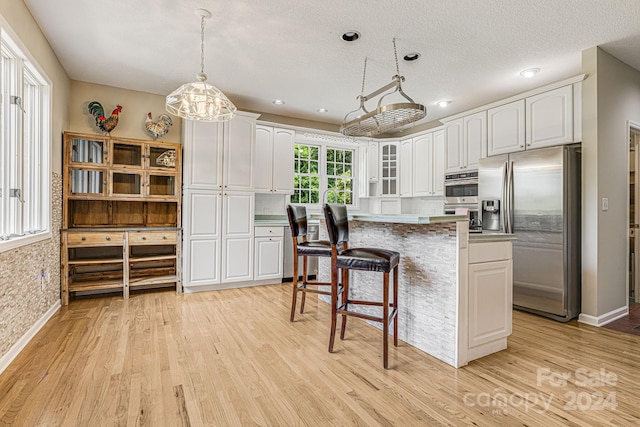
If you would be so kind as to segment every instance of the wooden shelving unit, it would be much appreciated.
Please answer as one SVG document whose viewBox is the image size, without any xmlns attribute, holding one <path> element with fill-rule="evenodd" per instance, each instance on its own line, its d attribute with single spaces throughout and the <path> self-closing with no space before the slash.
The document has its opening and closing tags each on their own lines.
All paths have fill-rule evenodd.
<svg viewBox="0 0 640 427">
<path fill-rule="evenodd" d="M 72 133 L 64 133 L 63 225 L 61 235 L 62 302 L 65 306 L 76 292 L 107 290 L 120 291 L 126 299 L 131 288 L 170 286 L 175 285 L 177 293 L 182 291 L 180 264 L 181 219 L 181 144 L 168 143 Z"/>
</svg>

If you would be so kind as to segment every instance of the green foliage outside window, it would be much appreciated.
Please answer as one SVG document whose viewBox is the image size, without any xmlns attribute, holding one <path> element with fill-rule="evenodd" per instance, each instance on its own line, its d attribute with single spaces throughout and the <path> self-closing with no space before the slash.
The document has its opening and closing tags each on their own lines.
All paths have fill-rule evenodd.
<svg viewBox="0 0 640 427">
<path fill-rule="evenodd" d="M 312 204 L 317 204 L 321 202 L 321 195 L 325 189 L 321 188 L 320 169 L 320 153 L 321 147 L 317 146 L 296 144 L 294 148 L 294 193 L 291 197 L 291 203 Z M 326 197 L 328 203 L 353 204 L 353 162 L 354 152 L 349 150 L 326 148 L 326 166 L 325 173 L 328 191 Z"/>
</svg>

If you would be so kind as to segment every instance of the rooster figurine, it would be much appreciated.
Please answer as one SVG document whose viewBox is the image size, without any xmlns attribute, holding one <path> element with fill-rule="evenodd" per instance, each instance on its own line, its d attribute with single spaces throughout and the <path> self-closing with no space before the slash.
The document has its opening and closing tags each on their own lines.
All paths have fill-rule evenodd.
<svg viewBox="0 0 640 427">
<path fill-rule="evenodd" d="M 153 113 L 149 112 L 145 121 L 145 128 L 148 133 L 155 139 L 163 136 L 169 132 L 169 129 L 172 125 L 172 121 L 170 117 L 165 114 L 161 114 L 158 118 L 158 123 L 152 121 L 152 114 Z"/>
<path fill-rule="evenodd" d="M 96 121 L 96 126 L 106 133 L 110 135 L 110 132 L 117 126 L 118 122 L 118 115 L 122 110 L 122 106 L 118 105 L 116 107 L 112 112 L 111 117 L 105 117 L 104 110 L 101 104 L 97 101 L 93 101 L 88 104 L 88 108 L 90 113 L 95 117 Z"/>
</svg>

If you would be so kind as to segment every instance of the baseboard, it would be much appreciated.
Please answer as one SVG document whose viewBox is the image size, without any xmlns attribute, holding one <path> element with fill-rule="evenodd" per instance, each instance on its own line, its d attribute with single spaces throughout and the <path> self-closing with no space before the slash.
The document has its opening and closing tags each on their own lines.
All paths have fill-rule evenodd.
<svg viewBox="0 0 640 427">
<path fill-rule="evenodd" d="M 54 305 L 49 308 L 41 318 L 37 320 L 35 324 L 0 358 L 0 374 L 2 374 L 10 364 L 19 354 L 24 348 L 47 322 L 61 307 L 61 303 L 59 299 Z"/>
<path fill-rule="evenodd" d="M 600 316 L 593 316 L 582 313 L 579 315 L 578 320 L 580 323 L 584 323 L 589 325 L 594 326 L 600 327 L 626 316 L 629 314 L 628 306 L 624 306 L 617 309 L 611 311 Z"/>
<path fill-rule="evenodd" d="M 231 289 L 238 288 L 250 287 L 268 285 L 281 284 L 283 279 L 267 279 L 263 280 L 240 282 L 233 282 L 218 284 L 197 285 L 185 286 L 184 285 L 183 290 L 184 294 L 210 291 Z"/>
</svg>

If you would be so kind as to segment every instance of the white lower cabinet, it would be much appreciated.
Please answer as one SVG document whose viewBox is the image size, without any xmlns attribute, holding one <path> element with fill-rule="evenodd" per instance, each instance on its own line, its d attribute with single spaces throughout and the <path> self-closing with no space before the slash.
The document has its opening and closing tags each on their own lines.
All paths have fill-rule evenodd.
<svg viewBox="0 0 640 427">
<path fill-rule="evenodd" d="M 284 227 L 255 227 L 254 260 L 254 280 L 261 280 L 276 279 L 274 283 L 283 278 L 283 261 Z"/>
<path fill-rule="evenodd" d="M 227 283 L 249 281 L 253 280 L 253 271 L 254 193 L 238 191 L 221 193 L 217 191 L 201 190 L 187 190 L 184 195 L 184 249 L 185 253 L 183 268 L 185 289 L 208 285 L 217 285 Z"/>
<path fill-rule="evenodd" d="M 506 338 L 512 333 L 512 250 L 510 241 L 504 242 L 495 242 L 473 243 L 469 245 L 468 289 L 468 360 L 472 360 L 502 349 L 506 347 Z"/>
</svg>

